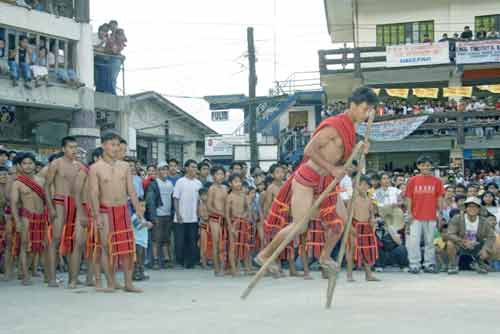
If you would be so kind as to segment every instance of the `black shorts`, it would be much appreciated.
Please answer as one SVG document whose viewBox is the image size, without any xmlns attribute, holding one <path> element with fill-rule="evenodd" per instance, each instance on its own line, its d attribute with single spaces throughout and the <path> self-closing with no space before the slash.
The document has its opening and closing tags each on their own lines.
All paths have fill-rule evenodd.
<svg viewBox="0 0 500 334">
<path fill-rule="evenodd" d="M 172 220 L 170 216 L 158 216 L 157 219 L 158 223 L 154 223 L 152 231 L 152 242 L 164 244 L 169 242 L 173 229 L 173 224 Z"/>
</svg>

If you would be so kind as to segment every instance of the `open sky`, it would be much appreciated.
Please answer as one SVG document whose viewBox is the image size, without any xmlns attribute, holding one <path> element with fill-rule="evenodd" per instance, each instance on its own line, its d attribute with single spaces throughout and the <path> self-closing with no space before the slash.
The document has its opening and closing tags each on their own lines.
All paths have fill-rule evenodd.
<svg viewBox="0 0 500 334">
<path fill-rule="evenodd" d="M 180 1 L 168 0 L 144 0 L 140 1 L 122 0 L 92 0 L 91 5 L 92 22 L 95 32 L 99 25 L 115 18 L 125 30 L 129 43 L 124 53 L 126 57 L 126 93 L 131 94 L 149 90 L 157 91 L 202 121 L 221 133 L 230 133 L 243 121 L 242 112 L 230 111 L 230 122 L 219 123 L 211 121 L 211 115 L 207 103 L 200 99 L 174 98 L 169 96 L 185 96 L 198 97 L 213 95 L 248 93 L 248 60 L 245 55 L 247 46 L 246 29 L 249 25 L 254 27 L 257 55 L 258 95 L 267 95 L 275 80 L 286 80 L 293 72 L 318 71 L 318 49 L 331 48 L 324 12 L 323 0 L 187 0 Z M 275 67 L 275 48 L 277 62 Z"/>
</svg>

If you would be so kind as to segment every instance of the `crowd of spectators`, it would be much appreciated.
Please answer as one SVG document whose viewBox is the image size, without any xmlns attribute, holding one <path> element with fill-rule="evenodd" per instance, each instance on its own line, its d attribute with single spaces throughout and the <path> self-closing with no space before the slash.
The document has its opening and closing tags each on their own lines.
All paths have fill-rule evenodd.
<svg viewBox="0 0 500 334">
<path fill-rule="evenodd" d="M 127 44 L 127 39 L 124 30 L 118 26 L 118 22 L 114 19 L 109 22 L 102 25 L 98 28 L 98 32 L 94 39 L 94 49 L 97 53 L 95 57 L 95 76 L 96 90 L 100 92 L 111 93 L 109 94 L 117 95 L 116 85 L 117 79 L 121 69 L 124 58 L 122 52 Z"/>
<path fill-rule="evenodd" d="M 28 10 L 35 10 L 45 12 L 59 16 L 68 17 L 73 18 L 74 12 L 73 1 L 69 0 L 0 0 L 0 1 L 19 6 L 27 9 Z"/>
</svg>

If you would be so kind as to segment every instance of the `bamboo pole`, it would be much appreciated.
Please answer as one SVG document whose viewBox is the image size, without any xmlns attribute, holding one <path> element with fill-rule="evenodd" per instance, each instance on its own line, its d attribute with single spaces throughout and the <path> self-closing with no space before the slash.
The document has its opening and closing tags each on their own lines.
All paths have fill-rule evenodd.
<svg viewBox="0 0 500 334">
<path fill-rule="evenodd" d="M 341 179 L 340 177 L 336 177 L 316 200 L 306 214 L 303 220 L 295 223 L 292 230 L 271 256 L 262 266 L 243 293 L 241 297 L 242 299 L 246 299 L 266 272 L 271 263 L 273 263 L 290 242 L 296 237 L 305 225 L 307 225 L 312 217 L 317 211 L 323 201 L 337 185 Z M 360 141 L 355 147 L 351 155 L 344 165 L 345 169 L 351 167 L 354 157 L 358 155 L 363 144 Z"/>
<path fill-rule="evenodd" d="M 349 240 L 350 230 L 352 225 L 354 206 L 354 201 L 358 194 L 358 189 L 361 176 L 361 172 L 358 170 L 354 184 L 353 194 L 350 202 L 348 215 L 347 222 L 342 240 L 341 247 L 337 259 L 338 266 L 341 268 L 345 253 L 347 242 Z M 330 310 L 333 300 L 333 296 L 335 289 L 339 271 L 335 271 L 330 274 L 328 281 L 327 295 L 326 308 Z M 364 143 L 367 144 L 369 143 L 369 137 L 371 130 L 375 113 L 373 110 L 370 114 L 366 130 L 365 132 Z M 361 159 L 357 162 L 359 163 L 358 167 L 363 166 L 366 157 L 364 153 L 365 152 L 361 152 Z"/>
</svg>

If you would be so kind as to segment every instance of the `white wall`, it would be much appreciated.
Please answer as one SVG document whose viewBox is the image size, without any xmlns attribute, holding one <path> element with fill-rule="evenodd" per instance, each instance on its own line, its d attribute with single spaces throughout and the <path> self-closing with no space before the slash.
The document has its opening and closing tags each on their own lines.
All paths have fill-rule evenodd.
<svg viewBox="0 0 500 334">
<path fill-rule="evenodd" d="M 462 0 L 421 0 L 417 1 L 387 0 L 358 0 L 359 40 L 361 46 L 372 46 L 376 44 L 376 24 L 383 24 L 412 22 L 419 21 L 434 20 L 435 39 L 438 39 L 445 32 L 451 36 L 454 32 L 462 32 L 465 25 L 469 25 L 474 31 L 475 16 L 500 14 L 500 0 L 482 0 L 478 1 Z"/>
</svg>

